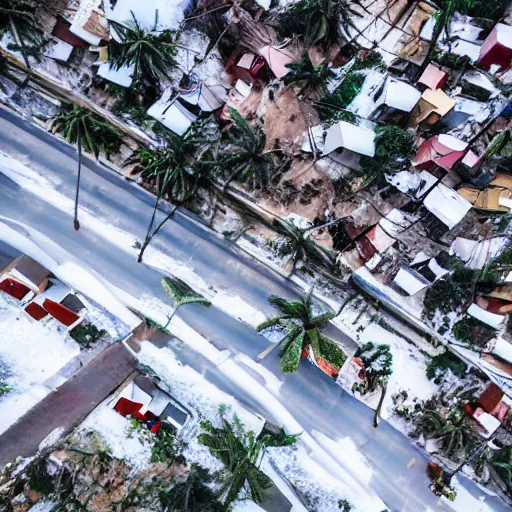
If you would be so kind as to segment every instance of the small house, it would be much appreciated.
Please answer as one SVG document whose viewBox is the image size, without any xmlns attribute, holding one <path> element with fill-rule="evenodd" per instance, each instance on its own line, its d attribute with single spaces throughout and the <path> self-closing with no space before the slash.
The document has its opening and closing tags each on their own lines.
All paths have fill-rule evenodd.
<svg viewBox="0 0 512 512">
<path fill-rule="evenodd" d="M 259 50 L 260 55 L 264 58 L 269 68 L 276 77 L 280 79 L 290 72 L 290 69 L 286 66 L 296 61 L 295 57 L 286 48 L 282 48 L 266 45 Z"/>
<path fill-rule="evenodd" d="M 464 217 L 471 208 L 471 204 L 461 196 L 454 190 L 440 182 L 425 198 L 423 204 L 429 211 L 446 225 L 450 229 L 457 225 Z"/>
<path fill-rule="evenodd" d="M 324 154 L 327 155 L 339 148 L 342 148 L 351 151 L 360 155 L 364 155 L 372 157 L 375 155 L 375 131 L 354 125 L 344 121 L 340 121 L 327 129 L 324 147 Z"/>
<path fill-rule="evenodd" d="M 3 269 L 0 274 L 0 290 L 19 300 L 26 299 L 42 292 L 46 287 L 50 273 L 48 270 L 26 255 L 22 255 L 16 258 Z"/>
<path fill-rule="evenodd" d="M 397 273 L 393 280 L 394 285 L 398 286 L 402 290 L 409 296 L 414 295 L 431 284 L 427 279 L 418 272 L 411 268 L 406 266 L 402 266 Z"/>
<path fill-rule="evenodd" d="M 421 129 L 425 129 L 431 126 L 437 122 L 450 112 L 457 102 L 451 98 L 441 89 L 428 89 L 423 92 L 416 106 L 413 110 L 408 125 L 410 127 L 414 127 L 419 126 Z"/>
<path fill-rule="evenodd" d="M 107 80 L 123 87 L 130 87 L 133 81 L 133 74 L 135 69 L 135 65 L 125 65 L 117 69 L 113 66 L 111 62 L 105 62 L 101 63 L 98 69 L 98 75 Z"/>
<path fill-rule="evenodd" d="M 494 212 L 501 212 L 508 213 L 512 207 L 512 177 L 504 173 L 497 173 L 494 179 L 490 181 L 487 187 L 483 190 L 465 185 L 458 189 L 458 193 L 472 204 L 474 208 L 485 211 Z"/>
<path fill-rule="evenodd" d="M 377 108 L 372 115 L 372 119 L 390 122 L 400 122 L 405 114 L 409 114 L 417 104 L 421 96 L 421 92 L 409 84 L 391 77 L 387 77 L 381 90 L 374 100 L 377 106 Z"/>
<path fill-rule="evenodd" d="M 496 66 L 503 70 L 509 67 L 512 61 L 512 27 L 502 23 L 497 23 L 480 48 L 479 56 L 476 65 L 483 69 L 488 70 L 492 66 Z"/>
<path fill-rule="evenodd" d="M 476 304 L 472 304 L 467 311 L 469 315 L 484 323 L 488 325 L 494 329 L 500 328 L 504 321 L 505 317 L 499 314 L 493 313 L 484 309 Z"/>
</svg>

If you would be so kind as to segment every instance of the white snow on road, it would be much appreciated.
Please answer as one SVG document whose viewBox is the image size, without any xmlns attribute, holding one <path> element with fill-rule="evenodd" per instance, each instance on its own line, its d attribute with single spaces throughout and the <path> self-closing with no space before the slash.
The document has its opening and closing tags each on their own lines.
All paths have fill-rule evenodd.
<svg viewBox="0 0 512 512">
<path fill-rule="evenodd" d="M 31 407 L 50 391 L 41 384 L 56 373 L 67 363 L 80 352 L 79 346 L 67 333 L 66 329 L 54 323 L 47 326 L 31 320 L 19 306 L 18 301 L 0 291 L 0 366 L 5 366 L 8 372 L 5 380 L 14 390 L 0 397 L 0 432 L 4 431 Z"/>
<path fill-rule="evenodd" d="M 181 279 L 191 286 L 194 290 L 208 298 L 215 306 L 232 316 L 253 327 L 264 321 L 265 315 L 239 297 L 223 289 L 216 289 L 210 285 L 200 276 L 194 270 L 190 265 L 185 264 L 158 250 L 150 245 L 144 255 L 144 263 L 165 273 L 169 273 Z M 73 200 L 58 192 L 50 181 L 25 165 L 21 162 L 0 151 L 0 171 L 22 187 L 69 215 L 73 214 L 74 204 Z M 108 219 L 99 220 L 97 212 L 90 212 L 81 205 L 79 213 L 82 229 L 89 229 L 118 247 L 136 257 L 139 251 L 134 247 L 139 240 L 130 234 L 112 225 Z"/>
</svg>

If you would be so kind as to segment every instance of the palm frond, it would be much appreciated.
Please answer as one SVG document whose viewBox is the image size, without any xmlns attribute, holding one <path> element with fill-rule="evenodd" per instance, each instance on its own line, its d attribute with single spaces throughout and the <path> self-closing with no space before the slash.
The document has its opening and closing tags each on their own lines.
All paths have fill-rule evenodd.
<svg viewBox="0 0 512 512">
<path fill-rule="evenodd" d="M 175 277 L 172 278 L 168 277 L 162 278 L 162 286 L 165 292 L 172 298 L 175 303 L 176 307 L 186 304 L 200 304 L 207 307 L 211 306 L 211 302 L 203 296 L 195 291 L 186 283 L 180 279 Z"/>
<path fill-rule="evenodd" d="M 288 345 L 286 349 L 281 355 L 281 369 L 282 373 L 291 373 L 297 371 L 300 363 L 300 361 L 304 347 L 306 333 L 303 331 Z"/>
</svg>

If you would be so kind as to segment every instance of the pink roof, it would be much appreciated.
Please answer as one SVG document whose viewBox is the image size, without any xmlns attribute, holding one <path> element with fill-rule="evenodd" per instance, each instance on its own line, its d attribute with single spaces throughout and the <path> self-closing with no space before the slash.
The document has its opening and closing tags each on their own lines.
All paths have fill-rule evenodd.
<svg viewBox="0 0 512 512">
<path fill-rule="evenodd" d="M 480 157 L 470 150 L 464 157 L 461 162 L 471 168 L 475 167 L 479 162 L 480 161 Z"/>
<path fill-rule="evenodd" d="M 493 65 L 498 65 L 502 69 L 508 68 L 512 61 L 512 27 L 501 23 L 498 23 L 493 29 L 480 48 L 480 53 L 476 65 L 484 69 L 489 69 Z"/>
<path fill-rule="evenodd" d="M 431 168 L 435 165 L 440 167 L 446 170 L 450 170 L 454 164 L 464 157 L 465 151 L 467 147 L 466 143 L 452 136 L 446 135 L 438 135 L 429 139 L 422 144 L 419 149 L 414 160 L 413 165 L 422 169 L 427 169 Z"/>
<path fill-rule="evenodd" d="M 431 89 L 435 90 L 443 86 L 447 78 L 448 74 L 433 64 L 429 63 L 427 67 L 417 82 L 425 85 Z"/>
<path fill-rule="evenodd" d="M 386 232 L 377 224 L 365 235 L 371 243 L 379 253 L 383 253 L 390 247 L 395 243 L 395 239 L 386 234 Z"/>
<path fill-rule="evenodd" d="M 246 69 L 250 70 L 253 62 L 254 60 L 255 55 L 251 53 L 245 53 L 238 61 L 236 65 L 237 66 Z"/>
<path fill-rule="evenodd" d="M 274 74 L 277 78 L 281 78 L 291 71 L 285 66 L 296 61 L 291 54 L 284 49 L 278 49 L 274 47 L 268 45 L 261 48 L 259 52 L 263 57 Z"/>
</svg>

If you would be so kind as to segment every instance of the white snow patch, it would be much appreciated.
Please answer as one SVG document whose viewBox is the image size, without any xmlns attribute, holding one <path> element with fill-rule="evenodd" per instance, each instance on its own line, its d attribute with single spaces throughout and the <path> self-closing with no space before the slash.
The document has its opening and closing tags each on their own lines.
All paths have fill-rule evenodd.
<svg viewBox="0 0 512 512">
<path fill-rule="evenodd" d="M 485 494 L 477 498 L 473 496 L 458 482 L 457 477 L 452 478 L 451 486 L 457 491 L 456 499 L 452 502 L 443 497 L 442 500 L 448 504 L 456 512 L 493 512 L 493 508 L 485 503 Z"/>
<path fill-rule="evenodd" d="M 44 438 L 39 445 L 39 451 L 43 450 L 52 446 L 57 443 L 64 433 L 65 429 L 62 427 L 57 427 Z"/>
<path fill-rule="evenodd" d="M 131 435 L 129 429 L 130 425 L 130 421 L 105 404 L 102 404 L 92 412 L 77 429 L 85 433 L 92 431 L 98 434 L 108 447 L 113 457 L 124 460 L 129 466 L 135 470 L 139 470 L 143 469 L 150 463 L 151 453 L 151 442 L 142 442 L 137 434 Z"/>
<path fill-rule="evenodd" d="M 57 502 L 52 501 L 45 499 L 43 499 L 37 503 L 28 510 L 28 512 L 52 512 L 54 509 L 58 504 Z"/>
</svg>

